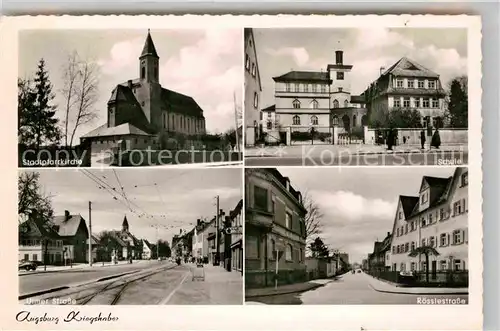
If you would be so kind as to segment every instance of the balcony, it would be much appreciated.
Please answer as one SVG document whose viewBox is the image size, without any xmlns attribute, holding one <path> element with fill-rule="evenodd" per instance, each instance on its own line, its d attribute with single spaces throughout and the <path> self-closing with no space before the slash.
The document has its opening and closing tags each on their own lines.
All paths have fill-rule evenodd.
<svg viewBox="0 0 500 331">
<path fill-rule="evenodd" d="M 288 90 L 290 91 L 284 90 L 275 90 L 275 97 L 287 97 L 308 98 L 329 98 L 329 92 L 328 90 L 322 91 L 300 91 Z"/>
<path fill-rule="evenodd" d="M 247 208 L 245 221 L 247 225 L 248 224 L 253 226 L 270 230 L 272 228 L 274 216 L 273 213 L 260 209 L 254 208 Z"/>
</svg>

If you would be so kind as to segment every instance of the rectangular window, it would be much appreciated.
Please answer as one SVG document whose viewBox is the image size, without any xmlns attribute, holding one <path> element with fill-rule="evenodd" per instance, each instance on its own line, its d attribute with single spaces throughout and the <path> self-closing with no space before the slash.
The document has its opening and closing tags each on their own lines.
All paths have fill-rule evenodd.
<svg viewBox="0 0 500 331">
<path fill-rule="evenodd" d="M 441 234 L 440 235 L 440 246 L 446 246 L 447 244 L 447 234 L 445 233 Z"/>
<path fill-rule="evenodd" d="M 301 84 L 297 83 L 295 85 L 295 92 L 300 92 L 300 85 Z"/>
<path fill-rule="evenodd" d="M 414 80 L 409 80 L 407 81 L 408 87 L 409 88 L 414 88 Z"/>
<path fill-rule="evenodd" d="M 414 251 L 415 249 L 415 243 L 413 240 L 411 243 L 411 251 Z"/>
<path fill-rule="evenodd" d="M 436 82 L 433 80 L 429 80 L 428 83 L 428 88 L 431 89 L 435 89 L 436 87 Z"/>
<path fill-rule="evenodd" d="M 435 241 L 435 237 L 433 236 L 432 236 L 428 239 L 430 240 L 429 244 L 431 247 L 435 247 L 436 243 Z"/>
<path fill-rule="evenodd" d="M 443 271 L 447 270 L 447 261 L 445 260 L 441 260 L 440 263 L 440 270 Z"/>
<path fill-rule="evenodd" d="M 33 261 L 38 261 L 38 255 L 37 254 L 33 254 Z"/>
<path fill-rule="evenodd" d="M 248 70 L 249 72 L 250 68 L 250 58 L 248 54 L 246 54 L 245 66 L 246 70 Z"/>
<path fill-rule="evenodd" d="M 285 87 L 286 92 L 290 92 L 291 88 L 290 89 L 290 85 L 291 84 L 287 83 L 286 82 Z"/>
<path fill-rule="evenodd" d="M 415 271 L 416 269 L 416 263 L 415 262 L 411 262 L 411 271 Z"/>
<path fill-rule="evenodd" d="M 421 227 L 425 227 L 427 224 L 426 223 L 426 219 L 425 218 L 421 218 Z"/>
<path fill-rule="evenodd" d="M 429 102 L 429 98 L 423 98 L 423 106 L 421 107 L 425 108 L 429 108 L 430 106 Z"/>
<path fill-rule="evenodd" d="M 268 211 L 268 192 L 266 189 L 256 186 L 254 186 L 254 207 L 261 210 L 266 211 Z"/>
<path fill-rule="evenodd" d="M 405 252 L 408 252 L 409 248 L 409 243 L 405 243 Z"/>
<path fill-rule="evenodd" d="M 403 88 L 403 83 L 404 83 L 402 79 L 397 79 L 396 82 L 396 87 L 399 88 Z"/>
<path fill-rule="evenodd" d="M 404 97 L 403 102 L 403 107 L 408 108 L 410 107 L 410 98 L 408 97 Z"/>
<path fill-rule="evenodd" d="M 405 224 L 405 234 L 409 233 L 408 232 L 408 224 Z"/>
<path fill-rule="evenodd" d="M 305 84 L 304 87 L 304 92 L 309 92 L 309 84 Z"/>
<path fill-rule="evenodd" d="M 395 254 L 396 254 L 396 246 L 392 246 L 392 253 Z"/>
<path fill-rule="evenodd" d="M 460 271 L 461 269 L 461 260 L 454 260 L 454 271 Z"/>
<path fill-rule="evenodd" d="M 431 214 L 433 213 L 429 214 L 428 218 L 429 216 L 429 224 L 432 224 L 433 222 L 433 214 Z"/>
<path fill-rule="evenodd" d="M 402 220 L 400 219 L 402 219 L 402 214 L 404 214 L 400 211 L 398 214 L 398 219 Z"/>
<path fill-rule="evenodd" d="M 401 107 L 401 102 L 400 98 L 395 98 L 394 101 L 394 107 L 399 108 L 397 107 Z"/>
<path fill-rule="evenodd" d="M 462 231 L 460 230 L 454 230 L 453 233 L 453 244 L 456 245 L 461 244 L 462 242 Z"/>
<path fill-rule="evenodd" d="M 344 72 L 337 72 L 336 75 L 337 80 L 344 80 Z"/>
<path fill-rule="evenodd" d="M 326 92 L 326 85 L 322 84 L 321 87 L 321 92 L 324 93 Z"/>
<path fill-rule="evenodd" d="M 444 218 L 444 208 L 441 208 L 439 212 L 439 220 L 443 220 Z"/>
<path fill-rule="evenodd" d="M 468 184 L 468 172 L 466 172 L 461 175 L 461 187 L 467 186 Z"/>
<path fill-rule="evenodd" d="M 260 257 L 260 245 L 259 238 L 255 236 L 246 236 L 245 239 L 245 251 L 246 249 L 245 256 L 250 259 L 254 258 L 255 259 Z M 212 248 L 215 248 L 215 245 L 212 245 Z"/>
<path fill-rule="evenodd" d="M 312 84 L 312 92 L 317 92 L 317 85 L 316 84 Z"/>
<path fill-rule="evenodd" d="M 423 80 L 418 80 L 418 88 L 424 89 L 423 88 L 425 87 L 425 81 Z"/>
<path fill-rule="evenodd" d="M 292 215 L 288 212 L 286 212 L 286 217 L 285 222 L 286 228 L 291 229 L 292 227 Z"/>
<path fill-rule="evenodd" d="M 415 103 L 415 107 L 418 108 L 420 108 L 421 107 L 420 102 L 420 98 L 415 98 L 414 103 Z"/>
<path fill-rule="evenodd" d="M 432 101 L 432 108 L 439 108 L 439 99 L 433 98 Z"/>
<path fill-rule="evenodd" d="M 25 261 L 29 261 L 29 254 L 24 254 L 24 259 Z"/>
<path fill-rule="evenodd" d="M 456 215 L 460 215 L 462 212 L 462 206 L 461 201 L 456 201 L 458 202 L 455 202 L 453 206 L 454 210 L 454 216 Z"/>
<path fill-rule="evenodd" d="M 421 247 L 427 246 L 426 245 L 426 240 L 424 237 L 421 241 Z"/>
</svg>

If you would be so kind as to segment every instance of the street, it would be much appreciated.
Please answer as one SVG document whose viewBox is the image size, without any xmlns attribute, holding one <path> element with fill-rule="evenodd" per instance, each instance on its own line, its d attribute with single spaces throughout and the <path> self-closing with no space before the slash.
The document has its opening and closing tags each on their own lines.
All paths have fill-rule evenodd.
<svg viewBox="0 0 500 331">
<path fill-rule="evenodd" d="M 313 290 L 301 293 L 277 295 L 273 296 L 251 298 L 246 301 L 257 302 L 268 304 L 363 304 L 418 304 L 417 300 L 435 298 L 464 299 L 468 302 L 468 295 L 455 295 L 451 294 L 443 295 L 425 295 L 409 294 L 387 293 L 379 292 L 372 288 L 369 282 L 371 276 L 361 273 L 352 274 L 348 273 L 326 284 L 326 285 Z"/>
<path fill-rule="evenodd" d="M 27 284 L 30 284 L 30 292 L 35 288 L 39 290 L 51 287 L 72 284 L 86 280 L 96 280 L 105 276 L 104 280 L 94 282 L 24 299 L 19 303 L 30 304 L 66 304 L 89 305 L 179 305 L 202 304 L 242 304 L 242 278 L 240 272 L 228 272 L 221 268 L 207 265 L 203 268 L 198 268 L 192 264 L 184 264 L 178 265 L 167 262 L 152 262 L 150 263 L 138 263 L 134 266 L 107 267 L 100 270 L 63 271 L 54 273 L 38 274 L 20 277 L 20 279 L 27 278 L 21 282 L 24 289 L 21 293 L 27 293 Z M 110 279 L 105 278 L 114 274 L 135 271 L 126 275 Z M 204 279 L 197 279 L 192 276 L 202 271 L 198 269 L 204 269 Z M 114 269 L 113 271 L 104 269 Z"/>
<path fill-rule="evenodd" d="M 329 153 L 325 153 L 325 155 L 305 156 L 276 157 L 272 156 L 258 157 L 253 156 L 245 158 L 245 165 L 248 166 L 375 166 L 373 165 L 381 166 L 386 165 L 390 166 L 413 165 L 439 165 L 458 166 L 468 164 L 468 152 L 460 152 L 444 151 L 442 152 L 408 153 L 384 154 L 343 154 L 332 157 Z"/>
</svg>

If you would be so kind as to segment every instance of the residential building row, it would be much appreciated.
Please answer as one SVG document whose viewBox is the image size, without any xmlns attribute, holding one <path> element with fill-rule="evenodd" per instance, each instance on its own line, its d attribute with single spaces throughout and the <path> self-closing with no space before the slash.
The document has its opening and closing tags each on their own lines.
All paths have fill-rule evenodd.
<svg viewBox="0 0 500 331">
<path fill-rule="evenodd" d="M 262 126 L 260 122 L 260 100 L 262 89 L 261 81 L 257 56 L 257 52 L 253 30 L 250 28 L 244 28 L 244 35 L 245 66 L 244 83 L 245 95 L 244 112 L 245 134 L 245 145 L 253 146 L 256 142 L 260 140 L 260 136 L 262 131 Z"/>
<path fill-rule="evenodd" d="M 195 226 L 190 230 L 180 230 L 179 234 L 172 237 L 172 253 L 174 257 L 180 258 L 186 262 L 195 262 L 222 266 L 228 271 L 243 271 L 243 217 L 242 212 L 243 200 L 240 200 L 234 208 L 229 211 L 228 215 L 221 209 L 216 216 L 209 220 L 198 219 Z"/>
<path fill-rule="evenodd" d="M 128 220 L 124 217 L 121 230 L 104 231 L 100 234 L 92 234 L 89 239 L 89 229 L 86 221 L 80 214 L 72 214 L 66 210 L 63 215 L 55 216 L 48 220 L 38 214 L 34 213 L 19 222 L 18 255 L 19 260 L 36 261 L 46 264 L 52 264 L 57 265 L 75 263 L 89 263 L 89 245 L 92 250 L 92 258 L 93 262 L 129 259 L 151 259 L 153 255 L 153 245 L 145 239 L 139 239 L 130 232 Z"/>
<path fill-rule="evenodd" d="M 427 270 L 435 276 L 441 272 L 466 272 L 468 268 L 468 169 L 464 167 L 457 167 L 452 176 L 446 178 L 423 176 L 417 196 L 400 196 L 392 230 L 382 242 L 375 242 L 373 251 L 368 258 L 368 269 L 376 271 L 423 272 Z M 438 254 L 429 254 L 428 266 L 424 255 L 411 256 L 410 253 L 420 247 L 429 247 Z"/>
<path fill-rule="evenodd" d="M 245 169 L 245 287 L 263 287 L 273 285 L 276 276 L 280 283 L 290 283 L 304 281 L 306 277 L 306 259 L 305 255 L 306 243 L 306 234 L 304 220 L 306 213 L 301 192 L 294 189 L 288 177 L 283 176 L 279 171 L 273 168 Z"/>
</svg>

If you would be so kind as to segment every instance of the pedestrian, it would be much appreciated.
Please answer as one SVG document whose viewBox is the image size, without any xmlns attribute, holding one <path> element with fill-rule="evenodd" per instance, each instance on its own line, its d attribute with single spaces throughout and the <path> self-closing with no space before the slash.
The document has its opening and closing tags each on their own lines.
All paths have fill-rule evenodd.
<svg viewBox="0 0 500 331">
<path fill-rule="evenodd" d="M 425 131 L 426 130 L 422 129 L 420 134 L 421 148 L 422 149 L 424 149 L 425 145 L 424 147 L 426 140 Z"/>
<path fill-rule="evenodd" d="M 394 139 L 393 132 L 390 128 L 387 132 L 387 149 L 391 151 L 394 143 Z"/>
<path fill-rule="evenodd" d="M 406 136 L 403 136 L 403 144 L 405 145 L 406 144 L 406 140 L 407 140 Z"/>
<path fill-rule="evenodd" d="M 437 127 L 432 137 L 431 142 L 431 146 L 436 148 L 439 149 L 441 143 L 440 139 L 440 135 Z"/>
</svg>

